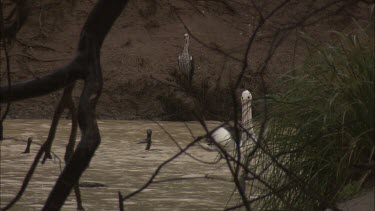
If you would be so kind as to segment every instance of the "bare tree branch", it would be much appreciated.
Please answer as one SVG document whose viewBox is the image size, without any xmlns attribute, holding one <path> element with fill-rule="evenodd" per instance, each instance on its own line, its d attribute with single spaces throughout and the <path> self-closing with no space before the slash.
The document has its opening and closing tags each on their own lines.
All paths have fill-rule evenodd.
<svg viewBox="0 0 375 211">
<path fill-rule="evenodd" d="M 17 33 L 21 28 L 25 22 L 29 14 L 31 5 L 31 0 L 20 0 L 16 2 L 16 4 L 15 8 L 11 11 L 10 15 L 6 18 L 6 20 L 10 20 L 14 19 L 13 22 L 6 24 L 4 28 L 1 29 L 0 34 L 1 39 L 11 40 L 15 38 Z M 1 6 L 2 8 L 2 3 Z"/>
<path fill-rule="evenodd" d="M 43 165 L 48 157 L 49 160 L 51 157 L 50 151 L 52 146 L 53 141 L 55 137 L 56 131 L 61 115 L 69 102 L 72 100 L 72 92 L 74 88 L 75 84 L 76 83 L 72 83 L 72 84 L 68 86 L 65 88 L 59 103 L 56 109 L 55 110 L 52 122 L 46 142 L 47 147 L 46 148 L 45 154 L 42 161 Z"/>
<path fill-rule="evenodd" d="M 84 55 L 88 66 L 84 69 L 85 81 L 85 85 L 80 100 L 78 111 L 78 120 L 81 131 L 81 140 L 67 165 L 58 179 L 56 184 L 48 198 L 43 210 L 59 210 L 65 201 L 74 185 L 76 186 L 81 175 L 88 166 L 96 150 L 100 143 L 100 135 L 96 120 L 96 116 L 95 112 L 96 104 L 100 96 L 102 88 L 102 77 L 100 63 L 100 49 L 106 35 L 116 19 L 120 14 L 127 2 L 126 0 L 100 0 L 94 7 L 87 20 L 83 28 L 80 41 L 78 47 L 78 51 Z"/>
<path fill-rule="evenodd" d="M 80 100 L 78 113 L 78 120 L 82 135 L 81 140 L 70 160 L 59 177 L 54 187 L 47 200 L 43 210 L 59 210 L 65 201 L 71 190 L 78 182 L 81 175 L 88 166 L 94 153 L 100 142 L 100 135 L 96 120 L 95 107 L 101 93 L 102 87 L 102 79 L 100 63 L 100 50 L 105 37 L 115 21 L 127 3 L 127 0 L 99 0 L 90 14 L 82 30 L 80 40 L 78 46 L 78 51 L 77 55 L 72 62 L 48 75 L 28 82 L 13 85 L 9 95 L 7 87 L 1 87 L 0 92 L 1 103 L 24 99 L 32 97 L 41 96 L 64 87 L 79 79 L 84 79 L 85 83 Z M 33 166 L 34 167 L 44 151 L 48 144 L 45 144 L 38 153 Z M 11 204 L 16 203 L 15 199 Z"/>
<path fill-rule="evenodd" d="M 3 206 L 0 210 L 5 211 L 11 208 L 22 196 L 28 185 L 29 181 L 30 181 L 35 170 L 38 164 L 40 159 L 42 156 L 44 152 L 46 147 L 46 143 L 44 143 L 41 147 L 36 155 L 32 164 L 27 174 L 24 179 L 23 183 L 19 191 L 15 197 L 4 207 Z"/>
<path fill-rule="evenodd" d="M 10 95 L 11 91 L 11 84 L 10 69 L 9 56 L 7 46 L 7 42 L 5 38 L 6 37 L 1 36 L 0 38 L 0 42 L 2 42 L 5 54 L 6 64 L 7 82 L 7 95 Z M 10 102 L 8 102 L 6 106 L 6 107 L 5 111 L 1 117 L 0 122 L 0 142 L 3 138 L 3 122 L 5 119 L 9 111 L 10 107 Z M 0 3 L 0 30 L 2 33 L 5 29 L 4 24 L 3 9 L 3 5 L 1 1 Z"/>
<path fill-rule="evenodd" d="M 142 187 L 135 191 L 121 198 L 119 198 L 119 201 L 120 205 L 126 200 L 134 196 L 142 191 L 152 184 L 155 178 L 159 173 L 162 168 L 166 165 L 174 160 L 184 153 L 191 147 L 198 142 L 204 138 L 204 136 L 201 136 L 199 137 L 190 143 L 179 152 L 177 153 L 173 156 L 165 161 L 157 167 L 157 168 L 151 176 L 150 178 Z M 121 205 L 119 210 L 124 211 L 124 209 L 121 209 Z"/>
</svg>

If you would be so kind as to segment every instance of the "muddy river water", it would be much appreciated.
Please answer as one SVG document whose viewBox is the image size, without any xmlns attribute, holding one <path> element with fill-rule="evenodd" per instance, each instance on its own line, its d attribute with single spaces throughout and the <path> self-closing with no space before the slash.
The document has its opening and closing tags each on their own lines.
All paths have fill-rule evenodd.
<svg viewBox="0 0 375 211">
<path fill-rule="evenodd" d="M 86 210 L 118 210 L 118 191 L 126 195 L 138 189 L 145 183 L 160 164 L 177 153 L 179 149 L 176 145 L 159 125 L 151 121 L 122 121 L 104 120 L 99 122 L 102 141 L 90 165 L 81 178 L 81 182 L 97 182 L 105 185 L 105 187 L 81 187 L 83 205 Z M 223 210 L 235 186 L 230 182 L 224 179 L 230 180 L 230 174 L 223 161 L 216 164 L 205 164 L 197 161 L 186 155 L 182 155 L 164 167 L 154 181 L 173 180 L 153 184 L 139 194 L 125 202 L 125 210 Z M 69 135 L 71 124 L 69 120 L 62 120 L 59 125 L 52 151 L 59 157 L 49 161 L 43 165 L 39 165 L 26 191 L 21 199 L 11 210 L 40 210 L 53 186 L 56 179 L 64 165 L 59 159 L 63 160 L 65 148 Z M 0 142 L 1 154 L 1 180 L 0 203 L 2 207 L 13 198 L 21 186 L 24 177 L 39 149 L 39 145 L 33 143 L 30 154 L 20 154 L 25 150 L 26 143 L 21 141 L 7 140 Z M 43 143 L 47 138 L 50 120 L 6 120 L 4 127 L 4 136 L 27 140 L 28 137 L 32 137 L 34 143 Z M 159 122 L 183 148 L 193 139 L 186 125 L 180 122 Z M 195 157 L 205 161 L 214 161 L 218 153 L 205 151 L 198 146 L 193 146 L 188 152 Z M 152 137 L 153 145 L 150 151 L 144 150 L 146 145 L 137 143 L 145 139 L 147 129 L 153 129 Z M 197 122 L 187 122 L 189 127 L 196 136 L 204 134 L 202 127 Z M 76 210 L 75 196 L 71 193 L 62 210 Z M 213 128 L 219 124 L 218 122 L 208 122 L 209 127 Z M 206 179 L 204 175 L 209 175 L 220 179 Z"/>
</svg>

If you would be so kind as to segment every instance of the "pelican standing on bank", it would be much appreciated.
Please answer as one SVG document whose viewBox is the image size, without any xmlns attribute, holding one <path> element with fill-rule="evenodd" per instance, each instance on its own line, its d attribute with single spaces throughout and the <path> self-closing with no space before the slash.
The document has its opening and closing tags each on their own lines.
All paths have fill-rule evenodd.
<svg viewBox="0 0 375 211">
<path fill-rule="evenodd" d="M 184 38 L 185 36 L 185 42 L 182 54 L 180 56 L 179 54 L 178 62 L 180 71 L 187 77 L 189 86 L 191 86 L 194 72 L 194 68 L 193 57 L 190 55 L 188 50 L 189 46 L 189 34 L 185 33 Z"/>
</svg>

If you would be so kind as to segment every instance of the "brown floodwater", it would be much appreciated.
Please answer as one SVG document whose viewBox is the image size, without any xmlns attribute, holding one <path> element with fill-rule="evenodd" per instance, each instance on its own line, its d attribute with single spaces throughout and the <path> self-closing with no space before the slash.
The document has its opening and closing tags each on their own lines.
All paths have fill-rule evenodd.
<svg viewBox="0 0 375 211">
<path fill-rule="evenodd" d="M 105 185 L 105 187 L 82 187 L 81 192 L 84 209 L 89 210 L 118 210 L 118 191 L 126 195 L 136 190 L 146 183 L 158 166 L 173 155 L 179 152 L 179 149 L 166 133 L 153 121 L 124 121 L 104 120 L 99 122 L 102 141 L 90 165 L 81 178 L 80 182 L 97 182 Z M 230 174 L 223 161 L 216 164 L 206 164 L 199 162 L 184 154 L 164 167 L 154 181 L 177 179 L 166 182 L 154 183 L 145 190 L 124 203 L 126 210 L 224 210 L 234 188 L 234 184 L 230 182 Z M 65 148 L 69 135 L 71 124 L 69 120 L 61 120 L 52 149 L 58 157 L 48 161 L 43 165 L 39 164 L 26 191 L 21 199 L 11 210 L 41 210 L 64 164 L 63 160 Z M 21 141 L 7 140 L 0 142 L 1 156 L 1 182 L 0 201 L 1 207 L 5 206 L 16 194 L 40 146 L 33 143 L 30 154 L 20 154 L 25 150 L 26 143 Z M 32 137 L 34 143 L 42 144 L 47 138 L 50 120 L 6 120 L 4 127 L 4 136 L 27 140 L 28 137 Z M 193 139 L 186 125 L 180 122 L 159 122 L 173 137 L 182 147 L 190 143 Z M 198 146 L 194 146 L 187 151 L 195 157 L 205 161 L 214 161 L 217 156 L 217 152 L 208 152 Z M 146 145 L 137 143 L 145 139 L 147 128 L 152 129 L 152 147 L 150 151 L 144 150 Z M 75 194 L 71 193 L 62 210 L 76 210 Z M 204 134 L 202 127 L 196 122 L 188 122 L 187 124 L 196 136 Z M 213 128 L 219 124 L 218 122 L 208 122 L 209 127 Z M 209 175 L 218 179 L 206 179 L 204 175 Z"/>
</svg>

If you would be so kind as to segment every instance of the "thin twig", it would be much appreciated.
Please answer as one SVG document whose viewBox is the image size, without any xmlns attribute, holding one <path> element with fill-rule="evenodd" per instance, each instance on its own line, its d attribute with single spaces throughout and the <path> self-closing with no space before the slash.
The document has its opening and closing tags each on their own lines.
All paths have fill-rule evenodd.
<svg viewBox="0 0 375 211">
<path fill-rule="evenodd" d="M 17 56 L 19 56 L 27 58 L 31 60 L 43 62 L 52 62 L 63 61 L 70 60 L 70 58 L 54 59 L 43 59 L 37 58 L 31 55 L 23 54 L 19 53 L 15 53 L 15 54 L 10 55 L 10 57 Z"/>
<path fill-rule="evenodd" d="M 177 84 L 166 81 L 155 77 L 154 77 L 151 73 L 150 78 L 164 85 L 165 85 L 172 87 L 180 89 L 178 88 L 180 88 Z"/>
<path fill-rule="evenodd" d="M 202 176 L 190 177 L 172 178 L 171 178 L 160 180 L 153 181 L 154 184 L 158 183 L 162 183 L 174 181 L 181 181 L 202 179 L 207 180 L 217 180 L 229 182 L 234 182 L 231 180 L 226 178 L 214 176 L 206 175 Z"/>
<path fill-rule="evenodd" d="M 170 139 L 171 140 L 172 140 L 179 149 L 181 152 L 183 149 L 173 137 L 165 128 L 156 121 L 153 122 L 155 123 L 167 134 Z M 200 159 L 195 157 L 189 153 L 185 151 L 184 153 L 188 156 L 194 160 L 195 160 L 201 163 L 211 165 L 211 164 L 215 164 L 219 162 L 219 160 L 217 161 L 212 162 L 204 161 Z M 194 139 L 195 141 L 195 138 Z"/>
<path fill-rule="evenodd" d="M 21 198 L 29 183 L 36 168 L 38 164 L 40 159 L 42 156 L 44 152 L 46 147 L 46 143 L 44 143 L 40 148 L 34 159 L 33 163 L 32 164 L 23 181 L 22 185 L 20 189 L 16 195 L 8 204 L 1 208 L 2 211 L 5 211 L 9 209 Z"/>
<path fill-rule="evenodd" d="M 199 141 L 204 138 L 204 136 L 200 136 L 192 142 L 190 143 L 184 148 L 179 152 L 174 155 L 170 158 L 165 161 L 157 167 L 157 168 L 151 176 L 149 180 L 140 188 L 133 192 L 127 195 L 121 199 L 122 201 L 123 202 L 128 199 L 132 197 L 146 189 L 146 188 L 152 184 L 155 178 L 163 167 L 177 158 L 181 155 L 191 147 Z M 120 209 L 122 211 L 124 210 L 122 208 L 122 210 Z"/>
<path fill-rule="evenodd" d="M 1 36 L 0 42 L 2 42 L 4 50 L 6 61 L 7 82 L 7 95 L 10 96 L 11 90 L 11 86 L 10 67 L 9 56 L 7 46 L 7 42 L 5 36 Z M 0 124 L 0 142 L 3 138 L 3 123 L 6 118 L 10 108 L 11 102 L 7 102 L 6 108 L 5 111 L 1 117 Z M 3 5 L 1 0 L 0 5 L 0 28 L 1 26 L 0 31 L 3 32 L 5 31 L 4 23 L 3 10 Z"/>
</svg>

